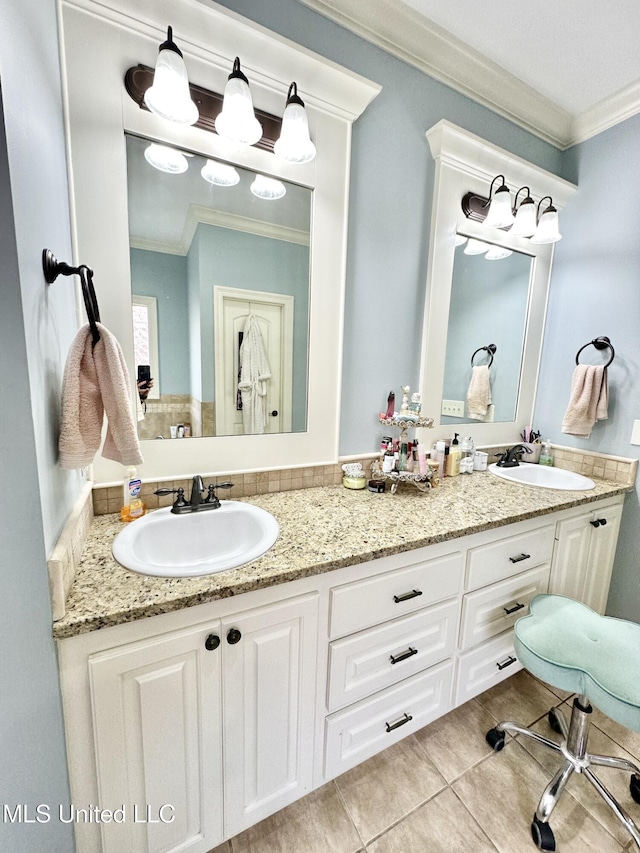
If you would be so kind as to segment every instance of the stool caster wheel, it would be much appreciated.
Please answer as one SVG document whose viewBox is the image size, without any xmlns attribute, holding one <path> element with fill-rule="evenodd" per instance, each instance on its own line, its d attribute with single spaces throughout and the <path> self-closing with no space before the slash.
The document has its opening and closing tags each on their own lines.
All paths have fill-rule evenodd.
<svg viewBox="0 0 640 853">
<path fill-rule="evenodd" d="M 504 748 L 505 742 L 505 733 L 497 728 L 493 728 L 487 732 L 486 737 L 487 742 L 495 752 L 499 752 Z"/>
<path fill-rule="evenodd" d="M 630 792 L 633 799 L 636 803 L 640 804 L 640 775 L 636 774 L 632 774 L 630 778 Z"/>
<path fill-rule="evenodd" d="M 559 723 L 555 707 L 548 712 L 548 721 L 551 728 L 556 734 L 562 734 L 562 730 Z"/>
<path fill-rule="evenodd" d="M 548 823 L 540 822 L 535 814 L 531 826 L 531 834 L 534 842 L 540 850 L 547 851 L 555 851 L 556 847 L 553 833 Z"/>
</svg>

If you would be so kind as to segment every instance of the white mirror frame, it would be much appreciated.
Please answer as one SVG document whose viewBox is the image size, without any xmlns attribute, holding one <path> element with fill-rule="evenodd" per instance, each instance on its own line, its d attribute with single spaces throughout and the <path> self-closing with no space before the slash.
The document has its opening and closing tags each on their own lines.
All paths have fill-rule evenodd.
<svg viewBox="0 0 640 853">
<path fill-rule="evenodd" d="M 144 441 L 141 447 L 145 461 L 139 470 L 145 481 L 176 478 L 336 463 L 338 455 L 345 266 L 351 127 L 381 87 L 212 3 L 175 0 L 168 21 L 156 0 L 110 0 L 99 5 L 91 0 L 62 0 L 61 32 L 74 234 L 74 263 L 92 266 L 102 322 L 120 340 L 133 378 L 133 350 L 127 202 L 125 131 L 162 141 L 313 188 L 307 432 L 276 435 L 232 436 L 176 441 Z M 126 93 L 123 80 L 126 69 L 139 63 L 154 67 L 159 44 L 165 39 L 168 24 L 183 54 L 191 82 L 222 94 L 235 57 L 240 55 L 243 70 L 249 79 L 255 107 L 282 116 L 289 84 L 295 79 L 306 105 L 312 136 L 318 149 L 315 161 L 302 166 L 285 163 L 264 150 L 234 148 L 215 134 L 195 127 L 175 125 L 139 108 Z M 97 455 L 92 469 L 95 485 L 121 483 L 122 467 Z"/>
<path fill-rule="evenodd" d="M 461 207 L 462 197 L 470 191 L 488 198 L 491 179 L 503 173 L 514 200 L 516 191 L 523 186 L 529 186 L 535 202 L 547 195 L 552 195 L 554 206 L 560 211 L 578 187 L 444 120 L 430 129 L 426 134 L 436 166 L 431 225 L 421 362 L 420 387 L 425 415 L 434 418 L 434 429 L 423 431 L 421 440 L 429 444 L 438 439 L 452 436 L 454 430 L 473 437 L 476 445 L 494 445 L 515 443 L 522 427 L 531 424 L 541 351 L 554 245 L 537 245 L 524 238 L 513 237 L 508 231 L 492 228 L 466 218 Z M 518 398 L 514 420 L 509 422 L 460 422 L 460 430 L 456 424 L 440 424 L 446 349 L 455 247 L 454 237 L 457 232 L 530 255 L 533 260 Z"/>
</svg>

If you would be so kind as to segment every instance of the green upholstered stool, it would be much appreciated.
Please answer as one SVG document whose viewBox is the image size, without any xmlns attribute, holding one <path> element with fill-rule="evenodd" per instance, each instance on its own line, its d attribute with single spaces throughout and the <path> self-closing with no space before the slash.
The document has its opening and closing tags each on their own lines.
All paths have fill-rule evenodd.
<svg viewBox="0 0 640 853">
<path fill-rule="evenodd" d="M 596 776 L 591 767 L 598 765 L 631 772 L 630 791 L 635 802 L 640 803 L 640 767 L 624 759 L 587 753 L 587 744 L 592 702 L 612 719 L 640 733 L 640 625 L 599 615 L 583 604 L 561 596 L 537 595 L 531 602 L 529 614 L 515 624 L 515 651 L 524 667 L 536 677 L 556 687 L 576 694 L 569 724 L 557 707 L 549 711 L 549 721 L 554 731 L 561 735 L 562 741 L 558 743 L 510 721 L 503 722 L 487 733 L 487 740 L 494 750 L 500 751 L 505 743 L 505 733 L 520 734 L 562 754 L 564 762 L 543 793 L 531 825 L 532 836 L 539 849 L 553 851 L 557 848 L 548 819 L 573 771 L 583 775 L 594 787 L 625 826 L 640 850 L 640 832 L 633 821 Z"/>
</svg>

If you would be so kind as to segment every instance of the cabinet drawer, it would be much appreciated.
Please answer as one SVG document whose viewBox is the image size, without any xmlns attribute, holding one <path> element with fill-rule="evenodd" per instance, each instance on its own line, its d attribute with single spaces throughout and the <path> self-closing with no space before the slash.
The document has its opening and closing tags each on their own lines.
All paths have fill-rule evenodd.
<svg viewBox="0 0 640 853">
<path fill-rule="evenodd" d="M 343 636 L 421 609 L 429 604 L 456 596 L 460 589 L 463 570 L 462 552 L 455 552 L 441 557 L 416 563 L 406 567 L 331 589 L 330 638 Z"/>
<path fill-rule="evenodd" d="M 466 595 L 463 600 L 461 627 L 460 648 L 465 649 L 501 633 L 512 626 L 518 618 L 528 613 L 530 599 L 537 594 L 547 591 L 550 571 L 550 565 L 546 564 Z"/>
<path fill-rule="evenodd" d="M 515 655 L 513 637 L 513 629 L 493 639 L 489 640 L 473 649 L 460 655 L 458 663 L 455 698 L 455 707 L 462 704 L 502 681 L 521 669 L 522 665 Z"/>
<path fill-rule="evenodd" d="M 328 717 L 326 722 L 325 757 L 325 776 L 327 780 L 344 772 L 441 716 L 450 709 L 453 666 L 452 661 L 446 661 Z"/>
<path fill-rule="evenodd" d="M 329 661 L 328 710 L 334 711 L 425 669 L 452 655 L 456 642 L 459 608 L 457 598 L 421 610 L 415 613 L 331 643 Z"/>
<path fill-rule="evenodd" d="M 555 525 L 549 524 L 524 533 L 500 539 L 491 543 L 471 549 L 468 554 L 466 590 L 476 589 L 551 560 L 554 542 Z"/>
</svg>

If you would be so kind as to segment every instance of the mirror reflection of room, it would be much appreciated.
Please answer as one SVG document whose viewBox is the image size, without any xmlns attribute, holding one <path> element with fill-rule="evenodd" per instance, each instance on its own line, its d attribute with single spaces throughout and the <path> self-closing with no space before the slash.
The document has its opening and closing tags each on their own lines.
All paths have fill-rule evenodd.
<svg viewBox="0 0 640 853">
<path fill-rule="evenodd" d="M 132 303 L 136 365 L 150 365 L 152 384 L 138 428 L 141 439 L 296 432 L 306 430 L 311 190 L 288 182 L 266 182 L 251 171 L 173 149 L 170 165 L 159 169 L 158 149 L 149 140 L 126 135 Z"/>
<path fill-rule="evenodd" d="M 532 258 L 528 255 L 467 239 L 460 235 L 455 251 L 446 350 L 441 423 L 458 424 L 482 420 L 489 422 L 507 422 L 514 421 L 519 391 L 532 269 Z M 474 366 L 488 368 L 490 399 L 484 418 L 470 411 L 468 398 Z M 496 345 L 494 354 L 486 350 L 489 345 Z"/>
</svg>

